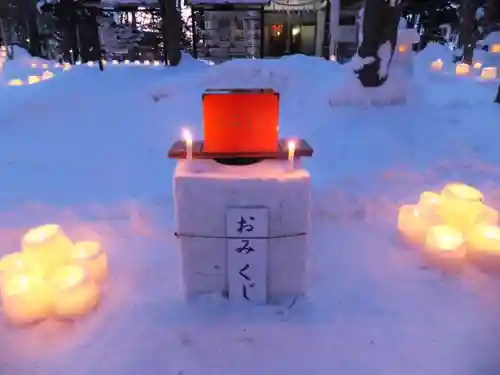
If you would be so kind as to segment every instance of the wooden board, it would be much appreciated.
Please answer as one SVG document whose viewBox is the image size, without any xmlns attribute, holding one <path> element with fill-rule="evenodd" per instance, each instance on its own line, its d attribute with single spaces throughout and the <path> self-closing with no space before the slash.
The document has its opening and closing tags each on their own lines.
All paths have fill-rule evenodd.
<svg viewBox="0 0 500 375">
<path fill-rule="evenodd" d="M 280 139 L 278 146 L 278 152 L 244 153 L 208 153 L 203 151 L 203 141 L 193 141 L 193 159 L 228 159 L 245 158 L 268 159 L 288 160 L 288 150 L 287 145 L 290 140 L 286 139 Z M 168 153 L 168 158 L 179 159 L 186 159 L 186 149 L 184 141 L 178 140 L 173 144 Z M 301 139 L 296 142 L 295 158 L 306 157 L 312 157 L 314 150 L 305 140 Z"/>
<path fill-rule="evenodd" d="M 267 263 L 269 210 L 265 207 L 234 207 L 228 209 L 226 214 L 227 260 L 227 268 L 229 296 L 229 300 L 248 302 L 256 304 L 265 304 L 267 300 Z"/>
</svg>

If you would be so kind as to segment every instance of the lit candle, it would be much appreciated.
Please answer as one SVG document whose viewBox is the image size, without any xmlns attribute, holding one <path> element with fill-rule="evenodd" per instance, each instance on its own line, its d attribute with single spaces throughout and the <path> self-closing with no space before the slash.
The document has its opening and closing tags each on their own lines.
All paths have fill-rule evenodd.
<svg viewBox="0 0 500 375">
<path fill-rule="evenodd" d="M 476 62 L 473 64 L 473 68 L 476 69 L 481 69 L 482 65 L 480 62 Z"/>
<path fill-rule="evenodd" d="M 90 67 L 92 67 L 96 64 L 92 61 L 90 61 L 86 64 Z"/>
<path fill-rule="evenodd" d="M 494 53 L 500 53 L 500 44 L 492 44 L 491 48 L 491 52 Z"/>
<path fill-rule="evenodd" d="M 53 224 L 49 224 L 31 229 L 23 236 L 22 243 L 23 251 L 31 256 L 44 268 L 47 273 L 53 272 L 58 267 L 67 262 L 70 257 L 70 252 L 73 246 L 71 241 L 64 233 L 59 225 Z"/>
<path fill-rule="evenodd" d="M 425 240 L 425 247 L 424 256 L 429 263 L 447 268 L 450 267 L 459 267 L 463 265 L 466 254 L 465 238 L 461 231 L 451 226 L 432 226 L 428 231 Z"/>
<path fill-rule="evenodd" d="M 295 159 L 296 145 L 294 141 L 289 141 L 287 145 L 288 147 L 288 163 L 290 171 L 295 169 Z"/>
<path fill-rule="evenodd" d="M 112 64 L 114 65 L 118 65 L 120 63 L 116 60 L 112 60 Z"/>
<path fill-rule="evenodd" d="M 75 265 L 59 268 L 51 277 L 50 282 L 53 288 L 54 298 L 54 312 L 58 317 L 67 318 L 71 318 L 87 314 L 98 304 L 100 297 L 100 292 L 98 286 L 88 275 L 84 267 Z"/>
<path fill-rule="evenodd" d="M 156 60 L 155 60 L 153 64 L 155 66 L 159 66 L 160 64 L 160 62 Z"/>
<path fill-rule="evenodd" d="M 107 64 L 107 60 L 102 59 L 101 61 L 102 65 L 106 65 Z"/>
<path fill-rule="evenodd" d="M 441 59 L 437 59 L 439 60 L 432 61 L 430 66 L 432 71 L 441 71 L 444 65 L 442 60 Z"/>
<path fill-rule="evenodd" d="M 424 243 L 427 232 L 433 223 L 429 218 L 422 214 L 419 206 L 413 205 L 403 205 L 399 210 L 397 226 L 400 234 L 406 241 L 414 245 L 420 245 Z"/>
<path fill-rule="evenodd" d="M 68 63 L 64 63 L 63 66 L 63 70 L 66 71 L 70 70 L 72 66 L 70 66 L 72 65 Z"/>
<path fill-rule="evenodd" d="M 72 253 L 72 260 L 77 264 L 84 266 L 93 280 L 99 283 L 105 280 L 108 276 L 108 263 L 107 254 L 103 251 L 99 242 L 89 241 L 75 243 Z"/>
<path fill-rule="evenodd" d="M 477 189 L 469 185 L 458 183 L 453 183 L 445 186 L 441 193 L 442 199 L 442 203 L 440 206 L 440 215 L 444 223 L 448 225 L 453 226 L 463 231 L 469 230 L 472 225 L 477 222 L 478 218 L 484 207 L 482 203 L 483 199 L 483 194 Z"/>
<path fill-rule="evenodd" d="M 39 273 L 22 272 L 6 275 L 2 284 L 1 293 L 1 298 L 3 309 L 3 313 L 9 323 L 18 325 L 34 323 L 48 318 L 53 313 L 53 296 L 49 287 Z"/>
<path fill-rule="evenodd" d="M 127 65 L 130 63 L 130 60 L 126 60 L 128 59 L 124 60 L 124 64 Z"/>
<path fill-rule="evenodd" d="M 193 157 L 193 148 L 192 150 L 193 143 L 193 139 L 191 134 L 188 129 L 184 129 L 183 132 L 183 137 L 185 142 L 186 150 L 186 159 L 191 160 Z"/>
<path fill-rule="evenodd" d="M 470 71 L 470 66 L 467 64 L 461 63 L 456 65 L 456 75 L 462 76 L 467 75 L 468 75 Z"/>
<path fill-rule="evenodd" d="M 481 78 L 487 80 L 493 80 L 497 78 L 497 68 L 495 67 L 486 67 L 482 70 L 481 74 Z"/>
<path fill-rule="evenodd" d="M 42 64 L 42 68 L 44 69 L 48 69 L 48 67 L 49 67 L 47 63 L 43 63 L 45 64 Z"/>
</svg>

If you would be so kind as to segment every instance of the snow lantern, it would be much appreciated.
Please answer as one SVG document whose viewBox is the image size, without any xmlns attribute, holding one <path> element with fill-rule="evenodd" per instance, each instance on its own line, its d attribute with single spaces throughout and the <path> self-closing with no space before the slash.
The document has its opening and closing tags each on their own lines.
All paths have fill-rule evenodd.
<svg viewBox="0 0 500 375">
<path fill-rule="evenodd" d="M 484 40 L 483 42 L 487 49 L 487 51 L 485 54 L 485 59 L 484 64 L 485 66 L 496 67 L 500 70 L 500 31 L 494 31 L 489 34 Z"/>
<path fill-rule="evenodd" d="M 167 156 L 178 160 L 174 175 L 174 198 L 176 226 L 182 258 L 183 287 L 188 299 L 204 294 L 219 294 L 234 300 L 261 304 L 284 301 L 305 293 L 306 262 L 309 222 L 310 174 L 300 166 L 300 157 L 312 157 L 313 149 L 303 139 L 278 139 L 279 94 L 270 89 L 226 90 L 207 90 L 203 96 L 204 140 L 194 140 L 191 134 L 185 131 L 184 140 L 175 141 Z"/>
</svg>

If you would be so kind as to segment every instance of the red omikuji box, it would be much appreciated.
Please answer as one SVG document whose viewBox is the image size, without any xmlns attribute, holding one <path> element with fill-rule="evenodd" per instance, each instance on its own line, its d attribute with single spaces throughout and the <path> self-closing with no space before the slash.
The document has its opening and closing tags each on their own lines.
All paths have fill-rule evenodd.
<svg viewBox="0 0 500 375">
<path fill-rule="evenodd" d="M 279 93 L 271 89 L 211 89 L 205 91 L 202 98 L 203 112 L 204 138 L 203 152 L 212 153 L 243 153 L 278 152 Z"/>
</svg>

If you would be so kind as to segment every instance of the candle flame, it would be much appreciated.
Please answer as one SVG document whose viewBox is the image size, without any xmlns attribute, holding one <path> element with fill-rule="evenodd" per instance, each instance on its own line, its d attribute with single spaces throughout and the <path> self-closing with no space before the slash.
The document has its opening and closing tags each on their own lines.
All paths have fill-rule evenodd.
<svg viewBox="0 0 500 375">
<path fill-rule="evenodd" d="M 288 146 L 288 150 L 291 152 L 295 152 L 296 148 L 296 145 L 294 141 L 289 141 L 287 145 Z"/>
<path fill-rule="evenodd" d="M 187 129 L 183 129 L 182 133 L 183 135 L 183 137 L 186 142 L 191 143 L 193 139 L 192 136 L 191 132 Z"/>
<path fill-rule="evenodd" d="M 463 244 L 465 240 L 463 235 L 461 231 L 453 227 L 438 225 L 440 226 L 435 226 L 430 229 L 427 235 L 427 242 L 431 244 L 435 244 L 438 251 L 452 251 L 456 250 Z"/>
<path fill-rule="evenodd" d="M 483 65 L 479 62 L 477 62 L 473 64 L 473 68 L 478 69 L 480 69 L 482 66 Z"/>
</svg>

